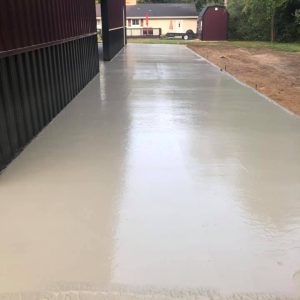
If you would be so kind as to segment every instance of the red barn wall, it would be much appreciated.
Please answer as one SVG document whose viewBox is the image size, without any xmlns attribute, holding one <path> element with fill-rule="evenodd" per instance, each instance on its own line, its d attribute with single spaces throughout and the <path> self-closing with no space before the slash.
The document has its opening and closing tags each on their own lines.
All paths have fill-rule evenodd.
<svg viewBox="0 0 300 300">
<path fill-rule="evenodd" d="M 8 51 L 31 46 L 36 46 L 40 47 L 44 44 L 51 43 L 77 37 L 91 35 L 95 34 L 96 30 L 96 17 L 94 0 L 36 0 L 1 0 L 0 19 L 0 51 Z"/>
<path fill-rule="evenodd" d="M 102 22 L 103 46 L 103 52 L 104 60 L 108 61 L 112 59 L 124 46 L 126 42 L 126 5 L 125 0 L 101 0 Z"/>
<path fill-rule="evenodd" d="M 211 41 L 223 40 L 227 40 L 228 38 L 228 13 L 225 7 L 209 7 L 204 15 L 202 19 L 202 40 Z"/>
<path fill-rule="evenodd" d="M 95 0 L 0 0 L 1 4 L 0 15 L 0 171 L 8 165 L 22 150 L 85 86 L 99 71 L 99 61 L 96 28 L 96 21 Z"/>
</svg>

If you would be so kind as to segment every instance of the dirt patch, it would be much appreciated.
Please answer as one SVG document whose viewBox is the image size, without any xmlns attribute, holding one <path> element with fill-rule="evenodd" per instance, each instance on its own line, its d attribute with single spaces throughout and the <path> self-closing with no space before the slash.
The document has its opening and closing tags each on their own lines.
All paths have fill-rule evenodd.
<svg viewBox="0 0 300 300">
<path fill-rule="evenodd" d="M 280 51 L 276 51 L 269 49 L 251 49 L 230 47 L 188 46 L 193 50 L 210 61 L 237 78 L 241 81 L 255 88 L 261 93 L 266 95 L 277 102 L 284 107 L 300 116 L 300 53 L 293 53 Z"/>
</svg>

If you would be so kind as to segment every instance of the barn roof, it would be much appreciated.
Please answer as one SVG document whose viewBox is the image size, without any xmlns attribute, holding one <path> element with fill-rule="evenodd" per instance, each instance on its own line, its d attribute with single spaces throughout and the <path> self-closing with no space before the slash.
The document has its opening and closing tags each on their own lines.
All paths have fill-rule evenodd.
<svg viewBox="0 0 300 300">
<path fill-rule="evenodd" d="M 206 7 L 202 9 L 199 16 L 201 18 L 204 16 L 208 8 L 209 7 Z"/>
<path fill-rule="evenodd" d="M 225 6 L 219 5 L 210 5 L 212 6 L 208 6 L 202 9 L 199 15 L 199 18 L 202 18 L 205 14 L 210 8 L 217 8 L 215 7 L 221 8 L 225 8 Z"/>
<path fill-rule="evenodd" d="M 126 11 L 127 16 L 132 18 L 139 17 L 143 18 L 147 15 L 150 17 L 199 17 L 194 3 L 179 3 L 156 4 L 151 4 L 140 4 L 127 6 Z M 99 3 L 96 8 L 97 17 L 101 17 L 101 11 Z"/>
</svg>

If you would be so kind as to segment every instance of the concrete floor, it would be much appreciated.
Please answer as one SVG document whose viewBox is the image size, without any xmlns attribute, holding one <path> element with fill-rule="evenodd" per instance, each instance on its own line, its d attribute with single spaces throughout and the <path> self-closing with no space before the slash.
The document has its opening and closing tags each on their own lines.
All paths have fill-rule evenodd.
<svg viewBox="0 0 300 300">
<path fill-rule="evenodd" d="M 300 118 L 293 116 L 249 89 L 241 85 L 182 46 L 130 45 L 110 63 L 101 63 L 101 73 L 25 150 L 0 177 L 0 299 L 165 299 L 268 299 L 300 296 Z"/>
</svg>

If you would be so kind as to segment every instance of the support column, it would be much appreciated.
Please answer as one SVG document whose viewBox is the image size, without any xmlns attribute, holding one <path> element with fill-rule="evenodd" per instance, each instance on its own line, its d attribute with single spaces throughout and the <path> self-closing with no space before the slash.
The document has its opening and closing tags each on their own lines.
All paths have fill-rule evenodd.
<svg viewBox="0 0 300 300">
<path fill-rule="evenodd" d="M 102 24 L 103 42 L 103 57 L 105 61 L 109 61 L 124 47 L 127 42 L 126 33 L 126 7 L 125 0 L 102 0 L 101 3 Z"/>
</svg>

